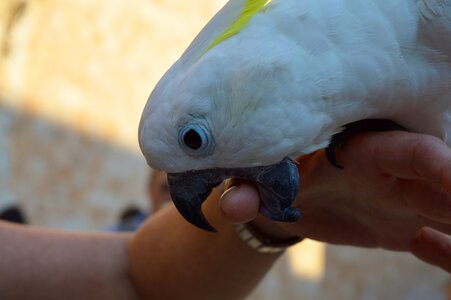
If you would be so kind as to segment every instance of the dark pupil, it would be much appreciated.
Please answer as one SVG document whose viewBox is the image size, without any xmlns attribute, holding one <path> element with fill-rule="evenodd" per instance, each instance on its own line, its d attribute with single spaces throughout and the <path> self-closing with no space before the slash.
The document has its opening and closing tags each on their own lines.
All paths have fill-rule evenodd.
<svg viewBox="0 0 451 300">
<path fill-rule="evenodd" d="M 201 137 L 195 130 L 191 129 L 185 133 L 183 140 L 185 144 L 185 145 L 194 150 L 195 150 L 199 149 L 202 145 L 202 141 Z"/>
</svg>

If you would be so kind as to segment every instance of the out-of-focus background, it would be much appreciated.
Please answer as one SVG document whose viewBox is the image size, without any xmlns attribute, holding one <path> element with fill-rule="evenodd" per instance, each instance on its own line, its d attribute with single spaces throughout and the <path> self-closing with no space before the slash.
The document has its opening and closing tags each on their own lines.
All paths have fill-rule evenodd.
<svg viewBox="0 0 451 300">
<path fill-rule="evenodd" d="M 180 55 L 201 28 L 226 1 L 222 0 L 133 0 L 0 0 L 0 209 L 11 204 L 19 204 L 31 225 L 57 227 L 72 230 L 103 230 L 115 223 L 121 211 L 132 204 L 146 210 L 150 209 L 146 200 L 149 171 L 139 151 L 137 140 L 137 128 L 141 112 L 151 90 L 165 71 Z M 307 241 L 288 251 L 249 299 L 451 299 L 451 277 L 443 271 L 420 262 L 407 254 L 326 245 L 312 241 Z"/>
</svg>

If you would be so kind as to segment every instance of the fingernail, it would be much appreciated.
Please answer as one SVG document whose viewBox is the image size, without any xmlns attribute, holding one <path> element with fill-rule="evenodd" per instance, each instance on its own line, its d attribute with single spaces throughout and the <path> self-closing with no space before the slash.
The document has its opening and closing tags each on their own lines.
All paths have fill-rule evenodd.
<svg viewBox="0 0 451 300">
<path fill-rule="evenodd" d="M 226 190 L 234 186 L 237 186 L 239 184 L 239 180 L 236 178 L 230 178 L 224 181 L 224 187 Z"/>
<path fill-rule="evenodd" d="M 235 190 L 237 186 L 235 185 L 228 188 L 228 189 L 223 192 L 220 198 L 221 201 L 227 197 L 231 198 L 231 194 L 233 194 L 233 190 Z"/>
</svg>

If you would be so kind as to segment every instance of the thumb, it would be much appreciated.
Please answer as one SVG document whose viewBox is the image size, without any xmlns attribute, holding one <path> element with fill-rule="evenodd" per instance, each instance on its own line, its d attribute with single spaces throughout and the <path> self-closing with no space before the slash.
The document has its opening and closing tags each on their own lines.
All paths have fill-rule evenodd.
<svg viewBox="0 0 451 300">
<path fill-rule="evenodd" d="M 255 186 L 248 182 L 234 179 L 227 181 L 225 185 L 226 189 L 222 195 L 220 201 L 220 209 L 224 218 L 231 223 L 244 223 L 249 222 L 256 218 L 259 210 L 260 200 L 259 194 Z"/>
</svg>

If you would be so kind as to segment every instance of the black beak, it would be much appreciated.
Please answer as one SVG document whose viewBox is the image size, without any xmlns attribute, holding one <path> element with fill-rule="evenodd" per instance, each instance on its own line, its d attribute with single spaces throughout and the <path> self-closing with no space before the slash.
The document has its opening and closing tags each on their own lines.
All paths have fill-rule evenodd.
<svg viewBox="0 0 451 300">
<path fill-rule="evenodd" d="M 206 170 L 202 170 L 200 171 L 191 171 L 184 173 L 169 173 L 167 177 L 171 196 L 175 205 L 178 210 L 187 221 L 200 228 L 208 231 L 217 232 L 208 222 L 202 213 L 201 208 L 202 203 L 206 200 L 212 189 L 221 183 L 222 179 L 213 172 Z"/>
<path fill-rule="evenodd" d="M 260 207 L 260 211 L 263 215 L 276 221 L 289 222 L 294 222 L 298 221 L 301 215 L 299 209 L 290 207 L 295 198 L 299 189 L 300 180 L 298 170 L 295 162 L 288 158 L 274 165 L 258 167 L 225 169 L 211 169 L 207 170 L 191 171 L 183 173 L 168 173 L 168 180 L 171 196 L 174 203 L 178 210 L 187 221 L 196 226 L 207 231 L 217 232 L 208 222 L 202 213 L 201 206 L 211 192 L 213 188 L 217 186 L 224 180 L 231 177 L 244 179 L 253 181 L 256 185 L 259 191 L 262 202 Z"/>
</svg>

